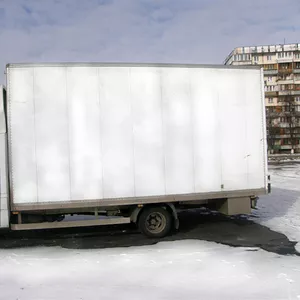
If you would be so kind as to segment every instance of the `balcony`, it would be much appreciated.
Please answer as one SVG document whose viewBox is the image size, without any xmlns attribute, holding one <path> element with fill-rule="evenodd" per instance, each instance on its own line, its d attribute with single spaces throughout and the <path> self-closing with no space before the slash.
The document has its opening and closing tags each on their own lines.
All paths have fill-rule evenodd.
<svg viewBox="0 0 300 300">
<path fill-rule="evenodd" d="M 300 145 L 293 145 L 293 147 L 290 143 L 289 145 L 282 145 L 279 147 L 283 150 L 291 150 L 292 148 L 295 149 L 300 149 Z"/>
<path fill-rule="evenodd" d="M 278 126 L 280 128 L 300 128 L 300 124 L 288 123 L 284 122 L 286 123 L 281 122 Z"/>
<path fill-rule="evenodd" d="M 265 91 L 265 96 L 268 97 L 276 97 L 278 94 L 278 92 L 276 91 Z"/>
<path fill-rule="evenodd" d="M 293 69 L 291 68 L 286 68 L 288 69 L 283 68 L 279 68 L 278 71 L 279 74 L 289 74 L 293 73 Z"/>
<path fill-rule="evenodd" d="M 282 91 L 278 91 L 278 95 L 281 96 L 292 95 L 292 92 L 294 91 L 288 90 L 280 90 Z"/>
<path fill-rule="evenodd" d="M 277 69 L 270 69 L 268 70 L 264 69 L 264 71 L 263 71 L 265 75 L 275 75 L 279 72 L 278 71 Z"/>
<path fill-rule="evenodd" d="M 234 61 L 233 65 L 234 64 L 235 65 L 239 65 L 243 66 L 248 65 L 252 65 L 252 61 Z"/>
<path fill-rule="evenodd" d="M 277 80 L 277 84 L 293 84 L 294 82 L 294 80 L 289 78 L 290 79 L 279 79 Z"/>
<path fill-rule="evenodd" d="M 288 57 L 278 58 L 277 59 L 278 63 L 288 63 L 293 62 L 293 56 Z"/>
<path fill-rule="evenodd" d="M 283 150 L 291 150 L 292 149 L 292 145 L 282 145 L 279 147 Z"/>
<path fill-rule="evenodd" d="M 300 68 L 296 68 L 298 69 L 294 69 L 293 72 L 297 74 L 300 73 Z"/>
<path fill-rule="evenodd" d="M 284 134 L 280 135 L 272 135 L 274 136 L 270 135 L 268 136 L 272 138 L 275 139 L 290 138 L 290 134 Z"/>
</svg>

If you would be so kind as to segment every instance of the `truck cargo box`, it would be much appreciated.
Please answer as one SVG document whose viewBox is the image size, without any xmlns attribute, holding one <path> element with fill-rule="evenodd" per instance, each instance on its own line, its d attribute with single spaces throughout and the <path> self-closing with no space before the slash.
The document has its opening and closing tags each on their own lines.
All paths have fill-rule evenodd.
<svg viewBox="0 0 300 300">
<path fill-rule="evenodd" d="M 119 64 L 12 64 L 7 66 L 9 170 L 11 193 L 11 211 L 51 208 L 142 203 L 148 202 L 185 201 L 203 199 L 257 195 L 267 193 L 267 166 L 264 97 L 262 70 L 256 67 L 207 66 L 197 65 Z"/>
</svg>

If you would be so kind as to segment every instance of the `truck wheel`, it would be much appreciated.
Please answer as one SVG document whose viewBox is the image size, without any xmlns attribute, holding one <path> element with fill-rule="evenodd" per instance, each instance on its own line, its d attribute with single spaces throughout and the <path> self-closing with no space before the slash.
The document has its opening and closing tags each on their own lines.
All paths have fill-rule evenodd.
<svg viewBox="0 0 300 300">
<path fill-rule="evenodd" d="M 161 207 L 145 207 L 142 211 L 139 217 L 138 222 L 138 227 L 141 232 L 145 235 L 152 238 L 160 238 L 166 236 L 171 231 L 173 220 L 172 216 L 169 211 Z"/>
</svg>

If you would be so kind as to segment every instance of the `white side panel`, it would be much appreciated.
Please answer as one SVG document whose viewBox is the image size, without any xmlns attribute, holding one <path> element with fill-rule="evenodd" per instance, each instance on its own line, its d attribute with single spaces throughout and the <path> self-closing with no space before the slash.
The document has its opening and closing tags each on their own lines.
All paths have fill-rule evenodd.
<svg viewBox="0 0 300 300">
<path fill-rule="evenodd" d="M 7 150 L 6 152 L 7 147 L 6 142 L 6 134 L 0 134 L 0 228 L 8 228 L 9 226 L 9 216 L 8 195 L 8 187 L 7 168 L 7 154 L 6 156 Z"/>
<path fill-rule="evenodd" d="M 0 85 L 0 134 L 6 133 L 6 120 L 4 110 L 4 97 L 3 99 L 4 91 L 3 86 Z"/>
<path fill-rule="evenodd" d="M 7 157 L 7 140 L 6 127 L 4 107 L 3 88 L 4 87 L 0 86 L 0 228 L 9 228 L 9 214 L 8 207 L 9 209 L 8 200 L 8 190 Z"/>
<path fill-rule="evenodd" d="M 34 71 L 34 91 L 35 113 L 36 152 L 36 157 L 38 180 L 37 179 L 38 191 L 38 198 L 39 202 L 71 200 L 70 181 L 69 130 L 69 111 L 67 99 L 66 80 L 66 72 L 65 68 L 36 68 Z"/>
<path fill-rule="evenodd" d="M 68 91 L 67 95 L 69 106 L 70 159 L 71 165 L 70 169 L 71 173 L 71 200 L 86 199 L 92 199 L 103 198 L 102 160 L 101 137 L 101 118 L 99 90 L 98 72 L 98 68 L 67 68 L 67 85 Z"/>
<path fill-rule="evenodd" d="M 247 150 L 247 145 L 246 141 L 247 137 L 246 126 L 246 102 L 247 98 L 245 94 L 245 88 L 249 83 L 245 81 L 247 72 L 243 70 L 219 70 L 217 78 L 217 83 L 219 111 L 220 111 L 219 117 L 220 151 L 222 162 L 222 188 L 225 190 L 243 190 L 248 188 L 247 173 L 248 173 L 247 160 L 248 155 Z"/>
<path fill-rule="evenodd" d="M 7 169 L 6 140 L 6 134 L 0 134 L 0 183 L 0 190 L 1 195 L 0 204 L 0 209 L 8 209 L 8 205 L 6 199 L 4 202 L 3 198 L 7 198 L 8 196 L 8 186 Z"/>
<path fill-rule="evenodd" d="M 210 69 L 190 69 L 191 87 L 191 96 L 193 111 L 193 131 L 194 155 L 195 191 L 199 193 L 204 192 L 220 191 L 222 182 L 221 154 L 220 143 L 220 115 L 223 113 L 219 110 L 218 101 L 218 92 L 216 84 L 217 82 L 216 75 L 218 74 L 218 70 Z"/>
<path fill-rule="evenodd" d="M 8 100 L 9 104 L 8 108 L 9 122 L 9 138 L 11 162 L 10 167 L 11 184 L 14 195 L 14 201 L 17 203 L 26 203 L 37 202 L 38 197 L 37 192 L 37 173 L 35 141 L 35 111 L 33 93 L 33 68 L 23 68 L 21 69 L 8 69 Z"/>
<path fill-rule="evenodd" d="M 164 133 L 165 166 L 166 170 L 166 194 L 192 193 L 195 191 L 194 180 L 194 160 L 193 137 L 193 126 L 192 103 L 190 95 L 190 78 L 189 69 L 164 68 L 162 71 L 162 95 L 163 111 Z"/>
<path fill-rule="evenodd" d="M 126 197 L 130 197 L 134 196 L 134 174 L 133 151 L 133 131 L 132 116 L 130 96 L 129 68 L 99 68 L 99 80 L 100 90 L 99 97 L 100 101 L 102 142 L 103 178 L 103 198 Z"/>
<path fill-rule="evenodd" d="M 264 188 L 266 184 L 266 175 L 267 164 L 266 149 L 265 122 L 264 109 L 265 111 L 263 89 L 259 88 L 262 86 L 262 80 L 260 80 L 259 75 L 254 72 L 243 75 L 248 84 L 244 86 L 245 90 L 245 95 L 247 103 L 246 115 L 247 125 L 246 123 L 247 131 L 246 146 L 248 150 L 247 156 L 248 170 L 248 188 Z M 257 100 L 261 98 L 261 102 Z M 258 74 L 260 71 L 257 71 Z"/>
<path fill-rule="evenodd" d="M 130 76 L 131 78 L 131 93 L 134 139 L 134 150 L 135 186 L 136 196 L 161 195 L 165 195 L 165 168 L 162 121 L 162 107 L 161 94 L 160 71 L 156 69 L 142 68 L 132 68 Z"/>
<path fill-rule="evenodd" d="M 12 164 L 12 184 L 15 203 L 46 202 L 149 196 L 172 194 L 200 193 L 265 188 L 265 139 L 260 71 L 243 69 L 163 67 L 107 67 L 71 66 L 16 68 L 9 69 L 10 133 Z"/>
<path fill-rule="evenodd" d="M 7 210 L 0 210 L 0 228 L 9 228 L 9 211 Z"/>
</svg>

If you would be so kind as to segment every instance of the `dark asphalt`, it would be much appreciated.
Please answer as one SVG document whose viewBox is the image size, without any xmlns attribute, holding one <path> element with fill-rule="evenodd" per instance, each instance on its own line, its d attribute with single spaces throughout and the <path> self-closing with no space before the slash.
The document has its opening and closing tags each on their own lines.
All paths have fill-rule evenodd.
<svg viewBox="0 0 300 300">
<path fill-rule="evenodd" d="M 134 225 L 111 226 L 101 227 L 46 230 L 22 232 L 0 232 L 0 249 L 42 246 L 60 246 L 64 248 L 77 249 L 93 249 L 150 245 L 162 241 L 175 241 L 189 239 L 211 241 L 235 247 L 258 247 L 267 251 L 283 255 L 300 255 L 295 249 L 295 242 L 290 242 L 285 235 L 271 230 L 250 220 L 245 217 L 228 217 L 215 213 L 209 213 L 198 210 L 192 210 L 179 213 L 180 223 L 180 228 L 178 232 L 174 232 L 172 235 L 162 239 L 148 239 L 138 232 Z"/>
</svg>

